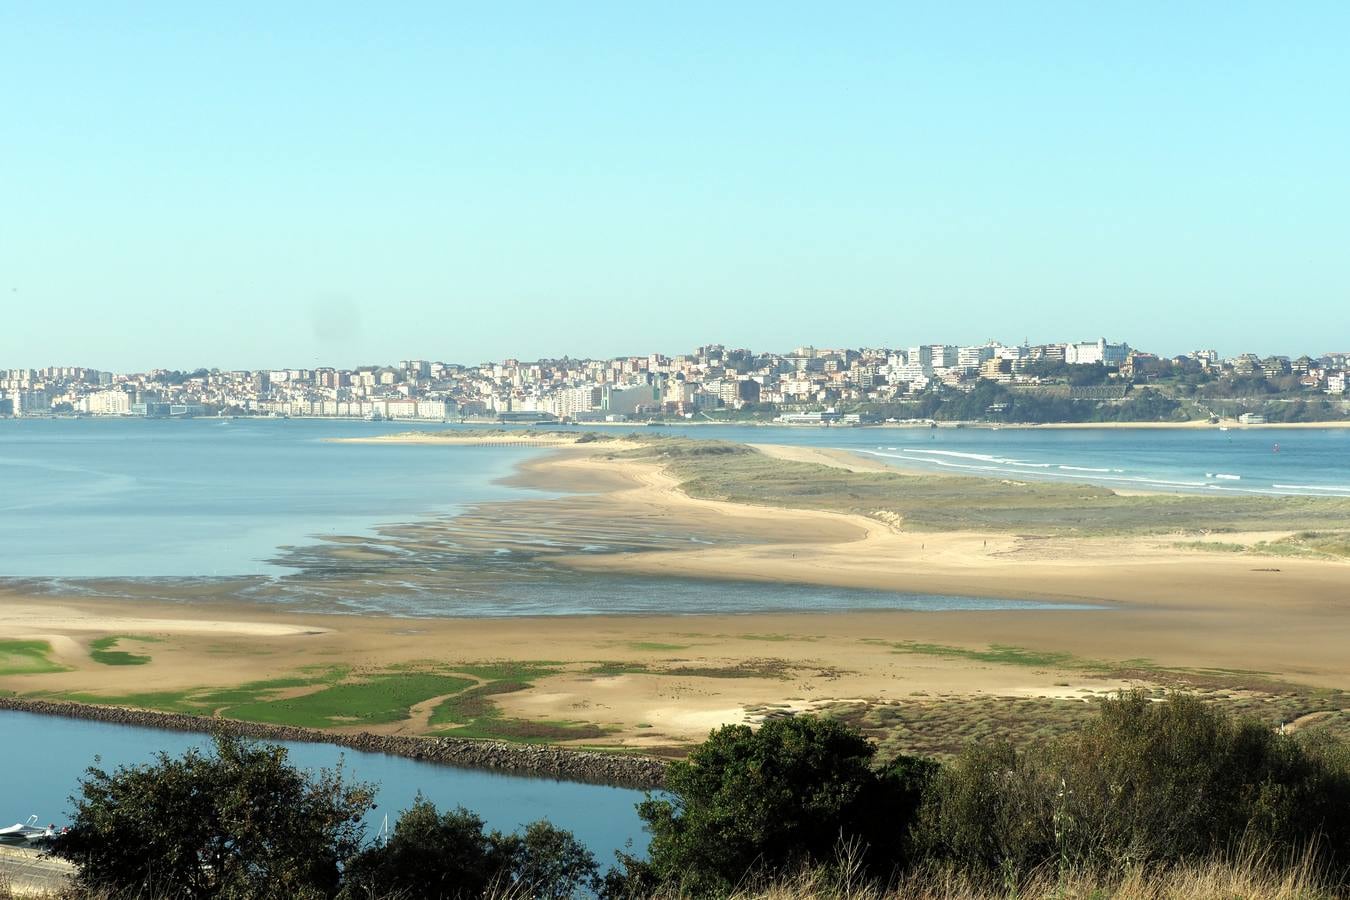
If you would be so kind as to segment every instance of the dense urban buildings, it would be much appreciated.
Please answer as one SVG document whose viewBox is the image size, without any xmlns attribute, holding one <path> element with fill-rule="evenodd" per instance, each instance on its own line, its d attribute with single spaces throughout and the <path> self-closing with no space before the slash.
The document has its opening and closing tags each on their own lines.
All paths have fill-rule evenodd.
<svg viewBox="0 0 1350 900">
<path fill-rule="evenodd" d="M 1151 418 L 1254 413 L 1252 403 L 1288 402 L 1315 403 L 1319 415 L 1346 415 L 1347 352 L 1298 357 L 1242 355 L 1226 360 L 1210 349 L 1166 358 L 1102 339 L 1080 342 L 1011 346 L 992 341 L 976 346 L 928 344 L 899 348 L 800 348 L 784 353 L 709 345 L 676 357 L 657 354 L 606 359 L 507 360 L 471 365 L 408 359 L 395 365 L 258 370 L 115 373 L 80 367 L 0 370 L 0 414 L 23 417 L 52 415 L 145 416 L 245 415 L 455 421 L 611 421 L 742 416 L 802 423 L 875 420 L 905 413 L 927 418 L 944 402 L 967 418 L 1000 417 L 1053 419 L 1069 407 L 1035 406 L 1029 399 L 1117 404 L 1143 397 L 1167 401 L 1139 407 Z"/>
</svg>

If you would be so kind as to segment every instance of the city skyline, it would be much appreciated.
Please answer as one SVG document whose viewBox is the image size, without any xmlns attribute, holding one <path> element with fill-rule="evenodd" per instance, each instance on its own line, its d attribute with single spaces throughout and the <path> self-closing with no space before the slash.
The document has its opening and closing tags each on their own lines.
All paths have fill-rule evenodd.
<svg viewBox="0 0 1350 900">
<path fill-rule="evenodd" d="M 571 352 L 592 357 L 694 345 L 710 333 L 740 345 L 850 344 L 861 334 L 899 342 L 917 335 L 1047 341 L 1076 321 L 1086 335 L 1119 332 L 1168 354 L 1198 345 L 1296 354 L 1314 323 L 1340 321 L 1350 288 L 1349 186 L 1341 158 L 1350 125 L 1334 114 L 1350 72 L 1339 37 L 1350 30 L 1345 4 L 1083 7 L 1052 3 L 965 6 L 688 4 L 657 11 L 601 2 L 566 8 L 333 7 L 320 18 L 301 9 L 246 3 L 229 9 L 149 2 L 135 6 L 10 5 L 0 11 L 0 76 L 7 134 L 0 146 L 0 359 L 34 366 L 59 357 L 123 369 L 212 358 L 220 365 L 256 367 L 421 355 L 464 359 Z"/>
<path fill-rule="evenodd" d="M 123 374 L 149 373 L 159 371 L 257 372 L 295 369 L 353 371 L 360 369 L 395 367 L 408 360 L 423 360 L 469 368 L 512 361 L 529 364 L 567 360 L 581 362 L 653 358 L 674 359 L 691 355 L 708 346 L 771 356 L 792 356 L 796 351 L 807 348 L 824 353 L 904 350 L 917 346 L 945 346 L 959 348 L 983 346 L 1022 347 L 1062 346 L 1099 340 L 1108 341 L 1107 337 L 1082 336 L 1074 340 L 1054 339 L 1038 341 L 1023 338 L 1013 341 L 988 336 L 974 341 L 936 340 L 916 340 L 862 343 L 856 341 L 833 343 L 806 341 L 771 347 L 761 343 L 739 343 L 723 340 L 702 340 L 675 350 L 660 349 L 600 355 L 566 351 L 531 355 L 509 352 L 493 356 L 484 355 L 456 357 L 438 353 L 397 353 L 383 358 L 343 359 L 323 359 L 312 362 L 289 360 L 260 365 L 232 365 L 197 359 L 176 366 L 154 361 L 147 365 L 124 367 L 102 365 L 90 360 L 46 359 L 29 365 L 0 355 L 0 372 L 11 370 L 85 369 Z M 1326 347 L 1311 349 L 1306 342 L 1289 353 L 1256 343 L 1227 352 L 1202 340 L 1189 343 L 1178 341 L 1176 350 L 1126 344 L 1129 349 L 1166 359 L 1213 351 L 1220 360 L 1229 360 L 1242 356 L 1296 358 L 1305 356 L 1315 359 L 1350 356 L 1350 348 Z"/>
<path fill-rule="evenodd" d="M 1350 354 L 1222 358 L 1215 350 L 1198 350 L 1170 358 L 1101 338 L 1091 341 L 1009 346 L 992 340 L 979 345 L 923 344 L 900 348 L 834 348 L 805 346 L 775 353 L 709 343 L 679 355 L 652 354 L 605 359 L 509 359 L 471 364 L 417 358 L 348 368 L 205 369 L 119 373 L 76 367 L 0 370 L 0 414 L 24 417 L 56 414 L 167 417 L 229 414 L 370 419 L 541 421 L 627 421 L 635 417 L 705 418 L 720 410 L 800 424 L 822 424 L 824 414 L 856 424 L 901 415 L 926 419 L 951 403 L 962 416 L 1021 416 L 1044 420 L 1098 416 L 1217 419 L 1223 401 L 1251 401 L 1228 412 L 1244 422 L 1265 422 L 1267 400 L 1293 401 L 1296 405 L 1271 410 L 1271 415 L 1344 417 Z M 1152 389 L 1166 385 L 1167 396 Z"/>
</svg>

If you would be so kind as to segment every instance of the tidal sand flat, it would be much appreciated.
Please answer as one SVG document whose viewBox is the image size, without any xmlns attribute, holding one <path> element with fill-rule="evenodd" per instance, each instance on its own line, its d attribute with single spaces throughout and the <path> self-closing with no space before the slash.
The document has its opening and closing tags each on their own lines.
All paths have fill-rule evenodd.
<svg viewBox="0 0 1350 900">
<path fill-rule="evenodd" d="M 1332 533 L 1346 522 L 1344 505 L 1336 500 L 1128 497 L 1090 486 L 1033 485 L 877 471 L 834 455 L 769 454 L 744 447 L 659 441 L 565 445 L 523 462 L 511 481 L 553 490 L 547 498 L 479 504 L 465 511 L 290 552 L 291 575 L 188 604 L 98 599 L 10 584 L 1 633 L 26 647 L 0 675 L 0 689 L 18 694 L 392 734 L 446 734 L 678 754 L 716 725 L 815 709 L 850 719 L 894 749 L 949 754 L 977 733 L 1021 739 L 1074 726 L 1092 711 L 1083 700 L 1126 687 L 1187 688 L 1293 727 L 1345 728 L 1350 669 L 1344 658 L 1346 564 L 1333 554 L 1292 558 L 1196 551 L 1182 544 L 1207 529 L 1306 518 Z M 449 585 L 485 584 L 524 571 L 536 598 L 561 605 L 610 578 L 647 593 L 641 615 L 457 618 L 330 615 L 347 598 L 398 590 L 424 604 Z M 1030 600 L 1051 608 L 1018 605 L 860 611 L 841 604 L 738 613 L 732 584 L 753 586 L 764 594 L 827 588 L 882 596 Z M 203 629 L 203 623 L 256 623 L 290 630 L 269 635 Z M 696 616 L 679 607 L 696 585 L 707 588 Z M 428 439 L 418 451 L 441 453 Z M 146 618 L 183 622 L 146 626 Z"/>
</svg>

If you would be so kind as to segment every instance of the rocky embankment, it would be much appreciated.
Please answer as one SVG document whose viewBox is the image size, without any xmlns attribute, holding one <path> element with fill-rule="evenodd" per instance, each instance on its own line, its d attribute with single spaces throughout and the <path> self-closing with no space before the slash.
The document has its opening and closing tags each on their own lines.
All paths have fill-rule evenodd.
<svg viewBox="0 0 1350 900">
<path fill-rule="evenodd" d="M 81 704 L 69 702 L 0 697 L 0 709 L 55 715 L 119 724 L 179 731 L 213 732 L 220 731 L 266 740 L 331 743 L 364 752 L 382 753 L 456 767 L 644 789 L 661 787 L 666 763 L 654 758 L 573 750 L 557 747 L 459 739 L 451 737 L 390 736 L 367 733 L 336 733 L 301 727 L 244 722 L 230 719 Z"/>
</svg>

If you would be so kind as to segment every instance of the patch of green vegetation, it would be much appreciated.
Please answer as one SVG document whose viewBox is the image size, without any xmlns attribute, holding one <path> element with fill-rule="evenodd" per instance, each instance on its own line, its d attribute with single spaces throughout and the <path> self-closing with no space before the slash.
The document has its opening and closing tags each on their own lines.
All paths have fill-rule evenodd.
<svg viewBox="0 0 1350 900">
<path fill-rule="evenodd" d="M 530 688 L 530 684 L 525 682 L 502 680 L 472 687 L 442 701 L 430 715 L 429 725 L 452 725 L 463 726 L 472 724 L 479 719 L 497 717 L 500 713 L 490 698 L 496 695 L 516 692 Z"/>
<path fill-rule="evenodd" d="M 207 710 L 221 710 L 233 716 L 230 707 L 272 699 L 271 695 L 281 691 L 324 684 L 336 684 L 348 671 L 341 667 L 337 667 L 309 677 L 287 677 L 249 682 L 234 688 L 201 690 L 192 695 L 192 701 Z"/>
<path fill-rule="evenodd" d="M 10 639 L 0 641 L 0 676 L 7 675 L 41 674 L 67 671 L 67 668 L 51 660 L 50 655 L 52 651 L 51 645 L 47 641 Z"/>
<path fill-rule="evenodd" d="M 593 665 L 590 669 L 586 670 L 586 674 L 609 677 L 631 674 L 661 674 L 651 669 L 647 664 L 627 661 L 603 661 Z"/>
<path fill-rule="evenodd" d="M 1342 531 L 1338 532 L 1300 532 L 1285 540 L 1291 543 L 1298 543 L 1316 552 L 1340 558 L 1350 558 L 1350 532 Z"/>
<path fill-rule="evenodd" d="M 432 726 L 449 726 L 455 736 L 536 742 L 602 737 L 609 731 L 598 726 L 568 722 L 538 722 L 505 718 L 490 697 L 532 687 L 527 679 L 554 674 L 562 664 L 536 661 L 494 663 L 415 669 L 402 665 L 374 673 L 354 674 L 345 666 L 307 666 L 297 675 L 250 682 L 229 688 L 206 688 L 113 695 L 88 693 L 42 694 L 94 705 L 112 705 L 198 715 L 217 715 L 247 721 L 318 728 L 377 725 L 407 719 L 415 705 L 440 697 L 446 697 L 429 716 Z"/>
<path fill-rule="evenodd" d="M 688 649 L 693 645 L 685 644 L 678 644 L 649 641 L 637 641 L 635 642 L 628 642 L 626 646 L 637 651 L 651 651 L 655 652 L 670 651 L 676 651 Z"/>
<path fill-rule="evenodd" d="M 654 673 L 665 675 L 691 677 L 718 678 L 759 678 L 786 679 L 792 673 L 792 668 L 786 661 L 774 659 L 748 660 L 728 666 L 681 666 L 668 668 Z"/>
<path fill-rule="evenodd" d="M 117 666 L 128 665 L 143 665 L 151 662 L 151 657 L 147 655 L 135 654 L 125 651 L 114 649 L 120 641 L 143 643 L 162 643 L 161 639 L 149 636 L 127 635 L 112 635 L 93 640 L 90 644 L 90 656 L 93 661 L 105 665 Z"/>
<path fill-rule="evenodd" d="M 1113 668 L 1109 664 L 1077 657 L 1071 654 L 1051 651 L 1040 651 L 1008 645 L 992 644 L 983 650 L 911 641 L 889 642 L 872 639 L 864 639 L 870 643 L 876 643 L 891 647 L 895 652 L 941 656 L 989 663 L 1033 667 L 1084 669 L 1105 672 Z"/>
<path fill-rule="evenodd" d="M 124 650 L 94 650 L 89 655 L 90 660 L 101 665 L 145 665 L 150 662 L 150 657 L 142 656 L 138 653 L 128 653 Z"/>
<path fill-rule="evenodd" d="M 528 681 L 557 673 L 564 664 L 556 661 L 499 661 L 495 662 L 448 666 L 445 670 L 452 673 L 463 673 L 487 681 L 509 680 L 516 681 Z"/>
<path fill-rule="evenodd" d="M 139 692 L 124 694 L 94 694 L 86 692 L 46 693 L 42 695 L 93 705 L 117 706 L 196 715 L 212 715 L 217 712 L 233 716 L 232 706 L 266 701 L 275 693 L 283 690 L 336 683 L 342 679 L 348 670 L 343 667 L 327 667 L 318 669 L 303 677 L 286 677 L 254 681 L 230 688 L 210 688 L 202 687 L 173 691 Z"/>
<path fill-rule="evenodd" d="M 741 634 L 735 636 L 741 639 L 748 640 L 770 642 L 808 641 L 815 641 L 819 639 L 814 636 L 810 636 L 779 634 Z"/>
<path fill-rule="evenodd" d="M 1260 556 L 1323 559 L 1350 559 L 1350 532 L 1308 532 L 1304 531 L 1275 541 L 1259 541 L 1249 544 L 1200 541 L 1176 542 L 1173 546 L 1183 549 L 1211 552 L 1238 553 Z"/>
<path fill-rule="evenodd" d="M 429 721 L 432 726 L 451 726 L 439 732 L 457 737 L 535 743 L 602 737 L 607 731 L 599 726 L 574 722 L 529 720 L 506 717 L 492 700 L 493 696 L 516 692 L 532 687 L 528 682 L 502 680 L 473 687 L 443 701 L 433 712 Z"/>
<path fill-rule="evenodd" d="M 632 674 L 641 674 L 659 676 L 721 678 L 766 678 L 783 679 L 790 675 L 792 668 L 786 661 L 775 659 L 752 659 L 725 666 L 695 666 L 683 665 L 658 668 L 642 663 L 627 661 L 605 661 L 594 665 L 585 673 L 596 676 L 609 677 Z"/>
<path fill-rule="evenodd" d="M 1246 552 L 1250 549 L 1249 545 L 1227 542 L 1188 541 L 1186 542 L 1174 542 L 1172 546 L 1181 549 L 1195 550 L 1211 552 L 1240 553 Z"/>
<path fill-rule="evenodd" d="M 412 706 L 438 696 L 460 692 L 474 684 L 469 679 L 436 673 L 424 672 L 373 675 L 350 681 L 344 681 L 295 697 L 257 701 L 228 707 L 226 715 L 243 720 L 319 728 L 347 725 L 373 725 L 399 721 L 408 717 Z"/>
</svg>

